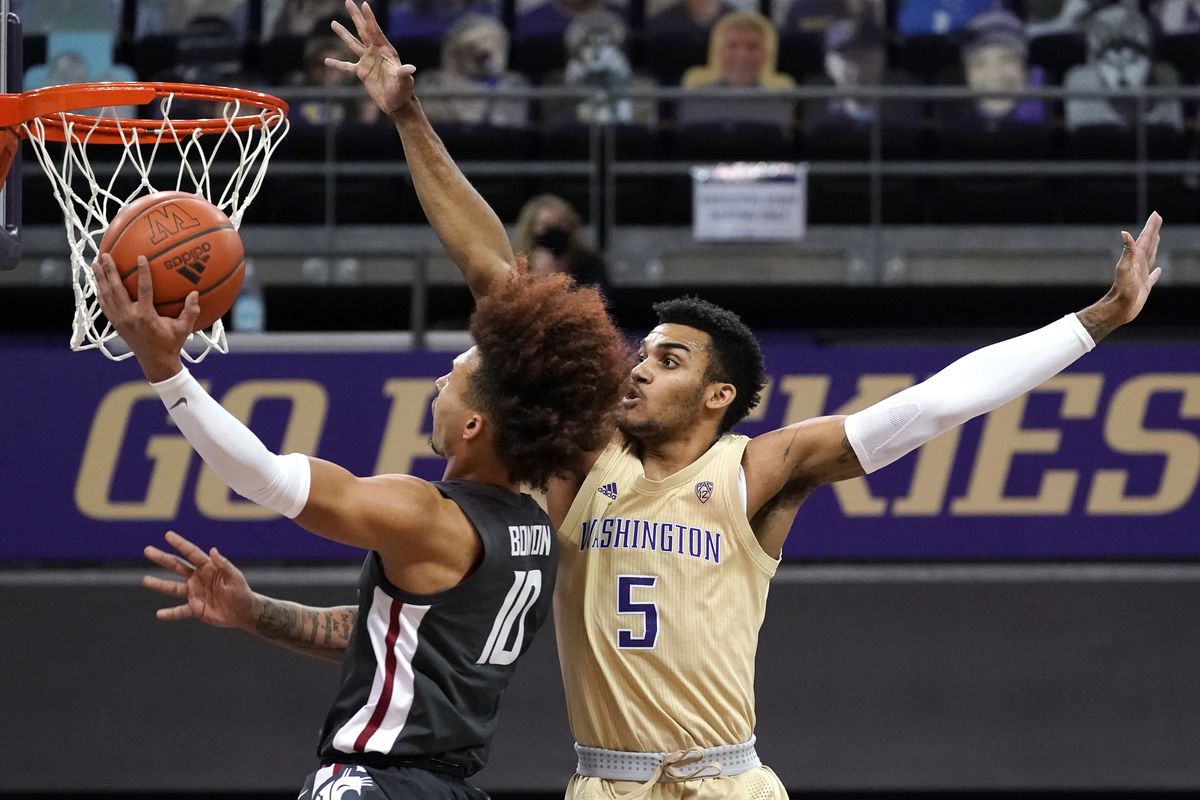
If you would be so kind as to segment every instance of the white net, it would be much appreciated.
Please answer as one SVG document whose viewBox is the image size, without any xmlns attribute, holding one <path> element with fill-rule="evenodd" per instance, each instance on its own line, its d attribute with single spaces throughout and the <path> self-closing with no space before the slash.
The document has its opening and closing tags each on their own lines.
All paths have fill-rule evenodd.
<svg viewBox="0 0 1200 800">
<path fill-rule="evenodd" d="M 204 133 L 171 120 L 177 93 L 163 93 L 156 103 L 162 118 L 149 127 L 119 115 L 122 109 L 104 107 L 81 123 L 79 116 L 62 112 L 50 120 L 36 117 L 22 126 L 62 208 L 70 253 L 76 308 L 70 345 L 73 351 L 97 349 L 112 360 L 123 360 L 131 355 L 99 308 L 91 266 L 110 220 L 126 205 L 148 193 L 168 190 L 189 191 L 203 196 L 226 213 L 238 229 L 245 210 L 260 191 L 271 156 L 288 129 L 287 115 L 274 108 L 261 108 L 234 98 L 223 102 L 212 118 L 219 121 Z M 192 334 L 182 355 L 190 361 L 199 362 L 211 351 L 229 352 L 223 324 L 219 318 L 210 329 Z M 116 161 L 91 162 L 101 154 L 115 157 Z M 243 131 L 246 115 L 255 118 Z M 115 131 L 118 144 L 106 143 Z"/>
</svg>

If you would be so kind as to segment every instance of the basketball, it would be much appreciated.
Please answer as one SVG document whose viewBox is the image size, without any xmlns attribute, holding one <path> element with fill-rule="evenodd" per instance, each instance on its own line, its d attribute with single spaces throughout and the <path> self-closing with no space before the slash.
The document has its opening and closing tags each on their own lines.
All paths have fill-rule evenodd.
<svg viewBox="0 0 1200 800">
<path fill-rule="evenodd" d="M 131 298 L 137 299 L 137 257 L 147 257 L 153 280 L 154 307 L 161 316 L 178 317 L 190 292 L 198 291 L 201 311 L 194 327 L 196 331 L 207 329 L 231 308 L 239 292 L 244 276 L 244 246 L 239 234 L 226 214 L 201 196 L 181 191 L 164 191 L 146 195 L 124 207 L 111 221 L 100 243 L 99 252 L 110 255 Z"/>
</svg>

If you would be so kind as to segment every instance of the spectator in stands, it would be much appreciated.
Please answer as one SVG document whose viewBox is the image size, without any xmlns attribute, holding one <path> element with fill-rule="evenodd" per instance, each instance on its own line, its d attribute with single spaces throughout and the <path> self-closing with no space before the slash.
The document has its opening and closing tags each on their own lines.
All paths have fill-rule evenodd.
<svg viewBox="0 0 1200 800">
<path fill-rule="evenodd" d="M 24 4 L 22 22 L 26 34 L 50 34 L 63 31 L 105 31 L 111 35 L 120 28 L 122 0 L 38 0 Z"/>
<path fill-rule="evenodd" d="M 1038 68 L 1031 69 L 1028 63 L 1028 46 L 1023 22 L 1011 12 L 998 9 L 984 12 L 973 18 L 963 30 L 962 61 L 967 86 L 980 92 L 1011 91 L 1041 87 L 1045 74 Z M 1047 121 L 1046 105 L 1042 99 L 994 96 L 980 98 L 954 107 L 961 115 L 957 122 L 964 127 L 994 130 L 1003 125 L 1045 125 Z"/>
<path fill-rule="evenodd" d="M 988 10 L 997 5 L 996 0 L 900 0 L 896 23 L 898 32 L 906 36 L 940 35 L 959 31 L 973 16 Z"/>
<path fill-rule="evenodd" d="M 429 38 L 443 36 L 459 19 L 468 14 L 495 16 L 496 10 L 492 0 L 405 0 L 392 3 L 387 26 L 389 37 L 395 39 Z"/>
<path fill-rule="evenodd" d="M 32 67 L 25 73 L 25 88 L 29 90 L 63 84 L 104 81 L 133 81 L 137 77 L 129 66 L 111 63 L 111 37 L 107 41 L 109 48 L 96 49 L 72 47 L 71 42 L 82 37 L 72 35 L 65 43 L 63 34 L 51 34 L 48 38 L 48 63 Z M 134 116 L 134 107 L 120 107 L 117 115 L 128 117 Z M 88 32 L 82 38 L 86 41 L 97 35 L 104 38 L 104 33 L 95 34 Z M 98 109 L 80 109 L 77 113 L 98 114 Z"/>
<path fill-rule="evenodd" d="M 879 86 L 882 82 L 886 63 L 886 53 L 882 30 L 871 16 L 839 20 L 825 28 L 825 73 L 837 88 L 855 89 Z M 873 100 L 853 97 L 840 97 L 818 102 L 818 108 L 812 109 L 806 116 L 810 121 L 825 124 L 839 123 L 852 125 L 869 124 L 874 121 L 878 106 Z"/>
<path fill-rule="evenodd" d="M 1089 91 L 1137 89 L 1148 86 L 1178 86 L 1178 75 L 1170 64 L 1152 62 L 1153 32 L 1148 18 L 1120 3 L 1099 9 L 1088 18 L 1085 30 L 1088 58 L 1087 63 L 1073 68 L 1067 73 L 1064 84 L 1067 89 Z M 1114 125 L 1128 128 L 1136 123 L 1136 103 L 1134 99 L 1081 98 L 1066 100 L 1065 115 L 1067 127 L 1072 130 L 1090 125 Z M 1158 100 L 1148 104 L 1146 124 L 1182 131 L 1183 122 L 1182 105 L 1176 97 Z"/>
<path fill-rule="evenodd" d="M 1200 31 L 1200 0 L 1156 0 L 1151 6 L 1151 10 L 1158 24 L 1159 30 L 1166 35 L 1173 35 L 1185 33 L 1194 33 Z"/>
<path fill-rule="evenodd" d="M 620 17 L 607 11 L 599 10 L 579 15 L 569 24 L 564 37 L 568 61 L 565 72 L 547 77 L 546 84 L 607 90 L 616 92 L 637 88 L 654 88 L 654 81 L 634 73 L 625 50 L 626 40 L 626 26 Z M 542 107 L 542 121 L 549 124 L 589 123 L 655 125 L 657 120 L 656 102 L 623 98 L 606 101 L 589 99 L 545 100 Z"/>
<path fill-rule="evenodd" d="M 263 0 L 262 39 L 267 40 L 284 36 L 304 36 L 329 33 L 329 19 L 345 18 L 345 9 L 344 0 Z"/>
<path fill-rule="evenodd" d="M 623 19 L 628 19 L 628 4 L 602 0 L 544 0 L 530 8 L 528 3 L 518 3 L 518 15 L 516 23 L 516 35 L 522 38 L 535 37 L 562 36 L 573 18 L 584 13 L 599 10 L 607 10 L 617 14 Z"/>
<path fill-rule="evenodd" d="M 827 30 L 830 25 L 849 19 L 864 19 L 869 17 L 876 26 L 882 27 L 884 23 L 884 13 L 883 0 L 792 0 L 790 6 L 780 0 L 787 13 L 776 14 L 776 18 L 782 21 L 781 31 L 785 33 L 821 33 Z"/>
<path fill-rule="evenodd" d="M 921 102 L 913 99 L 893 99 L 880 103 L 871 98 L 845 96 L 807 101 L 802 122 L 810 150 L 816 158 L 859 158 L 867 152 L 871 130 L 877 118 L 881 117 L 884 151 L 903 158 L 914 158 L 922 129 L 923 111 Z M 888 80 L 885 32 L 872 13 L 855 18 L 840 19 L 827 27 L 824 34 L 824 64 L 827 81 L 841 89 L 860 89 L 880 86 Z M 896 75 L 895 82 L 907 85 L 912 81 L 905 75 Z"/>
<path fill-rule="evenodd" d="M 195 18 L 206 17 L 228 20 L 240 39 L 244 37 L 247 29 L 248 15 L 248 0 L 138 0 L 135 33 L 138 38 L 150 35 L 181 33 Z"/>
<path fill-rule="evenodd" d="M 237 27 L 232 20 L 222 16 L 204 15 L 190 18 L 182 31 L 178 32 L 175 53 L 175 63 L 165 77 L 170 80 L 198 83 L 232 84 L 233 76 L 241 75 L 243 70 L 243 43 Z"/>
<path fill-rule="evenodd" d="M 25 89 L 33 89 L 62 84 L 84 82 L 131 81 L 137 78 L 130 66 L 113 63 L 115 35 L 120 26 L 120 0 L 40 0 L 25 5 L 23 21 L 27 34 L 42 34 L 45 38 L 45 63 L 32 66 L 25 74 Z"/>
<path fill-rule="evenodd" d="M 582 221 L 577 211 L 565 200 L 555 195 L 543 194 L 530 199 L 522 208 L 516 226 L 513 245 L 515 252 L 526 254 L 532 271 L 536 274 L 550 274 L 560 272 L 570 274 L 578 283 L 596 285 L 603 290 L 607 283 L 605 265 L 602 258 L 584 242 L 582 234 Z"/>
<path fill-rule="evenodd" d="M 303 72 L 293 77 L 293 83 L 300 86 L 323 88 L 336 88 L 358 86 L 358 82 L 353 74 L 328 66 L 325 62 L 326 57 L 341 60 L 345 52 L 345 45 L 331 33 L 314 33 L 305 42 Z M 312 125 L 336 125 L 350 122 L 373 124 L 382 118 L 377 105 L 367 96 L 357 100 L 337 99 L 307 99 L 290 104 L 290 118 L 293 123 Z"/>
<path fill-rule="evenodd" d="M 710 38 L 709 61 L 706 66 L 689 69 L 683 76 L 684 89 L 696 89 L 712 87 L 780 89 L 791 89 L 795 84 L 791 77 L 776 70 L 777 37 L 774 25 L 765 17 L 754 11 L 740 11 L 723 16 L 714 28 Z M 768 99 L 743 101 L 688 99 L 679 102 L 676 112 L 676 123 L 682 125 L 720 121 L 774 123 L 789 130 L 793 112 L 792 102 Z"/>
<path fill-rule="evenodd" d="M 487 92 L 512 88 L 523 88 L 529 85 L 527 78 L 508 70 L 509 35 L 503 25 L 494 17 L 469 13 L 453 24 L 444 39 L 439 69 L 418 77 L 421 89 L 468 90 Z M 430 120 L 436 123 L 482 124 L 498 127 L 525 127 L 529 119 L 529 102 L 524 99 L 501 99 L 494 97 L 475 98 L 425 98 L 422 106 Z"/>
</svg>

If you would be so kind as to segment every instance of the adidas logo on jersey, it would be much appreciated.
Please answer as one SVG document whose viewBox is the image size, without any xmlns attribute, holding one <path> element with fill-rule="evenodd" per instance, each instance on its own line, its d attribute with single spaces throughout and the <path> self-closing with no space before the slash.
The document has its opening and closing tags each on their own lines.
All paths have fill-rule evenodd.
<svg viewBox="0 0 1200 800">
<path fill-rule="evenodd" d="M 611 482 L 600 487 L 599 486 L 598 492 L 610 499 L 615 500 L 617 497 L 617 486 L 615 482 Z"/>
</svg>

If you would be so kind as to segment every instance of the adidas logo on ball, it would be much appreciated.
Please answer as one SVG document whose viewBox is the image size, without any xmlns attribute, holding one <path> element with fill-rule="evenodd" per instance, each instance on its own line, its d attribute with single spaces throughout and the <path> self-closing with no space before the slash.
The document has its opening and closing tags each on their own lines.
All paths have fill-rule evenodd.
<svg viewBox="0 0 1200 800">
<path fill-rule="evenodd" d="M 208 261 L 210 257 L 211 244 L 206 241 L 184 252 L 163 261 L 163 268 L 170 270 L 174 270 L 194 284 L 198 283 Z"/>
</svg>

